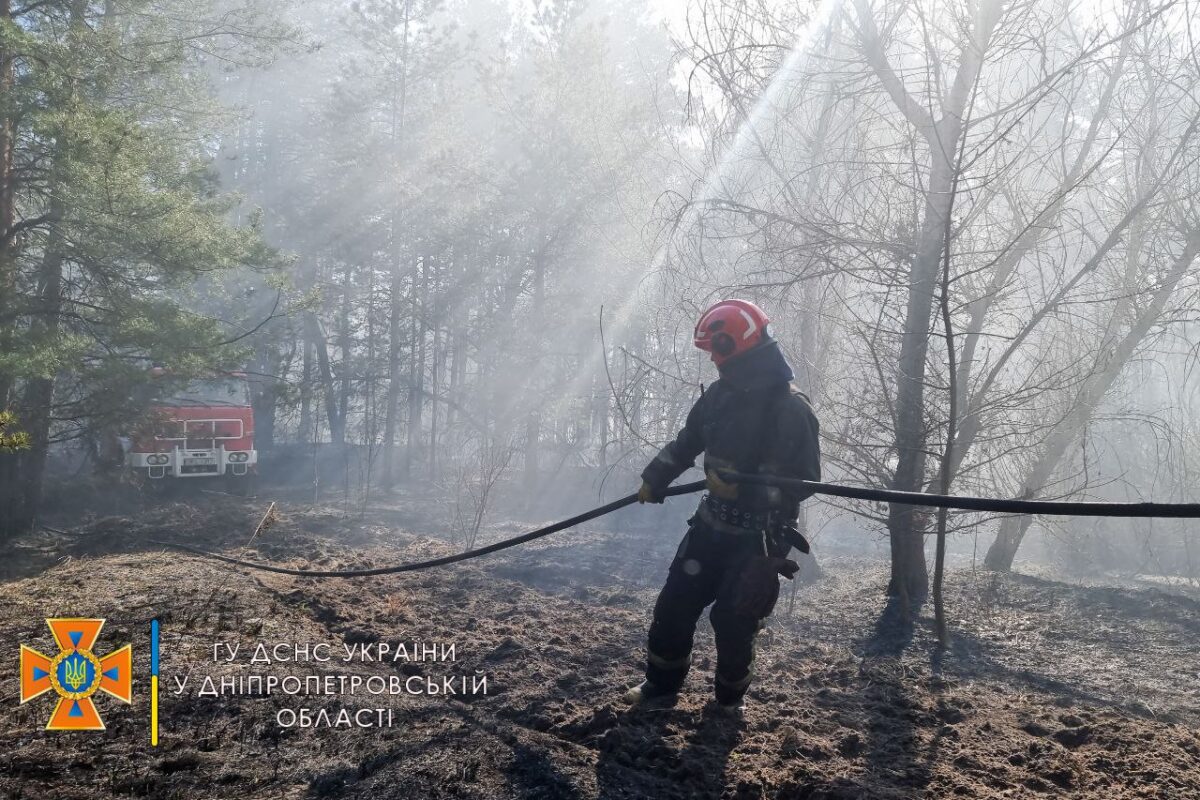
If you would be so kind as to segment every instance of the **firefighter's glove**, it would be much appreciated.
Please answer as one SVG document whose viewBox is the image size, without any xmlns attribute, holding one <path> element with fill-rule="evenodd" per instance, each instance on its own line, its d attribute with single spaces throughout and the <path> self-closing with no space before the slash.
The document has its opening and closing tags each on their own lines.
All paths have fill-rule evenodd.
<svg viewBox="0 0 1200 800">
<path fill-rule="evenodd" d="M 738 496 L 738 484 L 728 483 L 721 479 L 715 470 L 711 469 L 706 469 L 706 488 L 712 494 L 726 501 L 735 500 Z"/>
<path fill-rule="evenodd" d="M 738 615 L 761 619 L 769 616 L 778 597 L 778 574 L 791 580 L 799 570 L 799 565 L 793 560 L 777 557 L 760 556 L 752 559 L 743 567 L 735 593 L 734 610 Z"/>
<path fill-rule="evenodd" d="M 798 572 L 800 568 L 799 564 L 794 560 L 783 558 L 773 558 L 778 574 L 791 581 Z"/>
<path fill-rule="evenodd" d="M 637 499 L 639 503 L 652 503 L 663 504 L 664 498 L 648 483 L 644 480 L 637 494 Z"/>
</svg>

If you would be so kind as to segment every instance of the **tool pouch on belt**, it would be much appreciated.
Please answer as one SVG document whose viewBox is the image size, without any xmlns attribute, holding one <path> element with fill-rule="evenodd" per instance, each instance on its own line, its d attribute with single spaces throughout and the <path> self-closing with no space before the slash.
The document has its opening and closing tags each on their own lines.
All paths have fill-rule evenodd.
<svg viewBox="0 0 1200 800">
<path fill-rule="evenodd" d="M 810 546 L 807 540 L 794 524 L 788 523 L 779 528 L 778 536 L 788 545 L 805 554 L 810 553 Z"/>
<path fill-rule="evenodd" d="M 761 619 L 770 615 L 778 596 L 778 574 L 791 580 L 799 569 L 798 564 L 791 560 L 778 557 L 764 556 L 756 556 L 746 562 L 740 573 L 734 595 L 734 610 L 738 615 Z"/>
</svg>

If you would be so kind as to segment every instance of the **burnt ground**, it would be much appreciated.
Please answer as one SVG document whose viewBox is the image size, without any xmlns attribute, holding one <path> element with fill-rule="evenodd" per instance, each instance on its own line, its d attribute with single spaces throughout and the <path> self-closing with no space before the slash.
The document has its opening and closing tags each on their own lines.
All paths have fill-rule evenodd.
<svg viewBox="0 0 1200 800">
<path fill-rule="evenodd" d="M 705 797 L 858 798 L 1200 798 L 1200 601 L 1154 590 L 1083 587 L 1031 577 L 950 572 L 947 597 L 955 631 L 951 650 L 938 657 L 926 616 L 906 635 L 885 609 L 880 567 L 827 560 L 824 577 L 785 598 L 760 642 L 757 681 L 744 720 L 723 719 L 707 706 L 713 647 L 707 622 L 701 623 L 695 668 L 678 705 L 627 711 L 616 701 L 621 690 L 637 681 L 650 606 L 676 540 L 586 529 L 452 568 L 353 581 L 304 579 L 250 572 L 161 549 L 150 540 L 175 540 L 273 562 L 331 568 L 372 566 L 454 552 L 449 544 L 388 527 L 382 517 L 345 518 L 342 510 L 284 501 L 277 522 L 248 549 L 244 546 L 266 502 L 209 495 L 29 536 L 0 555 L 0 638 L 9 643 L 0 695 L 0 796 L 10 798 L 636 798 Z M 132 641 L 135 660 L 134 704 L 98 699 L 107 732 L 52 733 L 41 730 L 53 704 L 46 697 L 18 706 L 16 671 L 17 642 L 54 652 L 43 617 L 98 616 L 108 619 L 97 653 Z M 487 695 L 305 698 L 282 695 L 199 697 L 199 680 L 252 673 L 437 678 L 475 674 L 488 675 Z M 414 642 L 455 643 L 454 662 L 247 663 L 255 643 Z M 380 729 L 281 729 L 276 711 L 299 708 L 391 708 L 394 725 Z M 162 742 L 148 747 L 148 629 L 152 617 L 162 622 Z M 239 643 L 241 656 L 235 663 L 212 663 L 214 642 Z M 190 675 L 184 694 L 172 693 L 173 680 Z"/>
</svg>

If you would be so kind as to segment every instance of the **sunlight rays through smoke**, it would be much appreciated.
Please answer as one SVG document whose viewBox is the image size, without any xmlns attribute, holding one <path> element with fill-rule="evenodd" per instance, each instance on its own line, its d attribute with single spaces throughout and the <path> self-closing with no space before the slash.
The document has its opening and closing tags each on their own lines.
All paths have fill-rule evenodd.
<svg viewBox="0 0 1200 800">
<path fill-rule="evenodd" d="M 651 261 L 615 309 L 604 309 L 605 347 L 595 348 L 587 362 L 581 366 L 563 396 L 577 397 L 595 375 L 603 373 L 604 365 L 600 359 L 610 358 L 607 350 L 620 344 L 630 329 L 640 299 L 653 299 L 661 290 L 663 270 L 683 238 L 692 235 L 704 209 L 714 200 L 728 193 L 737 167 L 752 145 L 757 131 L 774 118 L 783 94 L 790 88 L 806 65 L 815 45 L 830 28 L 845 0 L 823 0 L 810 20 L 803 26 L 787 56 L 734 134 L 730 143 L 703 181 L 698 193 L 686 207 L 667 239 L 660 245 Z"/>
</svg>

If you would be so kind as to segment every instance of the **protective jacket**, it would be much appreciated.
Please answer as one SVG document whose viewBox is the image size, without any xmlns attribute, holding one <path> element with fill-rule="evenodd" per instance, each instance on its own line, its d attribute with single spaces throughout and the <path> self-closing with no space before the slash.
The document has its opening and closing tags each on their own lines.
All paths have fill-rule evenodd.
<svg viewBox="0 0 1200 800">
<path fill-rule="evenodd" d="M 665 446 L 643 471 L 641 477 L 659 493 L 692 465 L 702 451 L 706 475 L 721 470 L 762 473 L 816 481 L 820 480 L 819 424 L 807 397 L 791 382 L 792 372 L 773 341 L 722 368 L 721 377 L 703 392 L 688 414 L 685 425 L 674 440 Z M 760 530 L 796 521 L 800 503 L 812 493 L 785 492 L 773 487 L 741 486 L 724 498 L 710 492 L 701 502 L 699 518 L 719 529 L 729 525 Z"/>
</svg>

